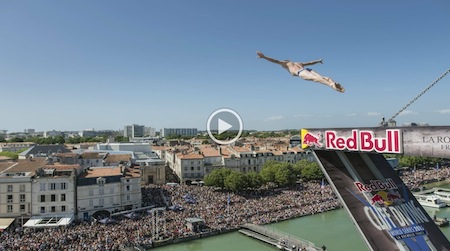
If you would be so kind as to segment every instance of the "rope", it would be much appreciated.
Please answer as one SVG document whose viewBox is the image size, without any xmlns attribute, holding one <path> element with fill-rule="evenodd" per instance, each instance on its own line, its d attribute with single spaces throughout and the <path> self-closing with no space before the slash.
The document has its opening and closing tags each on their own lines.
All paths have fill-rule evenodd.
<svg viewBox="0 0 450 251">
<path fill-rule="evenodd" d="M 433 82 L 424 90 L 417 96 L 413 99 L 406 105 L 401 109 L 386 122 L 382 121 L 381 126 L 386 126 L 387 124 L 387 122 L 393 121 L 398 115 L 406 109 L 413 103 L 430 89 L 436 84 L 450 72 L 450 69 L 447 69 L 446 72 L 445 72 Z"/>
</svg>

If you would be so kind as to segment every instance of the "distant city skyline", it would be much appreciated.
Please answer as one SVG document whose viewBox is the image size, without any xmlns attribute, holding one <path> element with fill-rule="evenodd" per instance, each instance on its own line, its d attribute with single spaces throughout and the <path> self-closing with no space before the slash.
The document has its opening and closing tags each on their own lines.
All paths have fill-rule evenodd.
<svg viewBox="0 0 450 251">
<path fill-rule="evenodd" d="M 37 131 L 52 130 L 70 130 L 77 131 L 89 128 L 100 130 L 119 130 L 128 124 L 139 124 L 158 128 L 195 128 L 206 130 L 207 117 L 217 109 L 228 108 L 235 110 L 242 117 L 244 130 L 280 130 L 285 129 L 377 126 L 383 117 L 388 120 L 450 67 L 450 33 L 446 27 L 450 20 L 450 2 L 445 0 L 421 1 L 417 0 L 381 1 L 370 3 L 353 0 L 342 2 L 329 1 L 309 2 L 297 0 L 245 2 L 233 0 L 222 2 L 200 0 L 190 1 L 147 1 L 137 0 L 132 3 L 114 0 L 96 1 L 0 1 L 0 62 L 1 118 L 0 129 L 18 133 L 30 127 Z M 433 125 L 450 125 L 450 103 L 447 98 L 450 91 L 450 76 L 447 76 L 396 117 L 397 125 L 415 122 Z M 345 93 L 339 93 L 325 86 L 290 76 L 283 68 L 256 57 L 256 50 L 279 60 L 306 61 L 323 59 L 323 63 L 310 66 L 322 75 L 331 77 L 345 87 Z"/>
</svg>

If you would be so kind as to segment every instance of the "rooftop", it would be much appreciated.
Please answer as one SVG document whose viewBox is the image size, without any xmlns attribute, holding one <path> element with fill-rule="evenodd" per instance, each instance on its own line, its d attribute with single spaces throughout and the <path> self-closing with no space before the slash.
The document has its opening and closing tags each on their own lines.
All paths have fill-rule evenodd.
<svg viewBox="0 0 450 251">
<path fill-rule="evenodd" d="M 102 168 L 98 168 L 86 169 L 88 170 L 79 177 L 82 178 L 94 178 L 98 177 L 115 176 L 122 176 L 121 167 L 100 167 Z"/>
</svg>

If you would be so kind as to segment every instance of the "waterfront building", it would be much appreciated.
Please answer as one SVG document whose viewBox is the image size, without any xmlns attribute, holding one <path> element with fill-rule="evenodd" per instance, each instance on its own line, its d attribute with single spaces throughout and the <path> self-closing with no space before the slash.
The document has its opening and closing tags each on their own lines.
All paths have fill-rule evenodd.
<svg viewBox="0 0 450 251">
<path fill-rule="evenodd" d="M 31 160 L 20 160 L 17 162 L 0 162 L 0 217 L 19 218 L 22 221 L 15 224 L 21 224 L 31 217 L 32 189 L 32 185 L 31 180 L 38 168 L 44 166 L 48 161 L 44 158 L 35 158 Z"/>
<path fill-rule="evenodd" d="M 178 176 L 182 182 L 184 182 L 188 184 L 192 181 L 197 180 L 202 180 L 205 174 L 204 165 L 204 156 L 197 151 L 193 152 L 183 152 L 179 154 L 175 155 L 174 171 Z"/>
<path fill-rule="evenodd" d="M 88 220 L 94 217 L 108 216 L 112 213 L 125 210 L 137 209 L 141 207 L 141 175 L 139 167 L 131 167 L 123 165 L 117 167 L 94 167 L 86 169 L 77 179 L 77 219 Z"/>
<path fill-rule="evenodd" d="M 158 148 L 158 151 L 165 152 L 160 154 L 165 156 L 166 163 L 180 179 L 181 183 L 190 183 L 193 181 L 200 181 L 213 170 L 224 167 L 240 172 L 260 172 L 264 164 L 268 161 L 288 162 L 293 164 L 303 159 L 307 159 L 309 155 L 300 148 L 287 149 L 283 150 L 269 149 L 262 149 L 253 145 L 249 147 L 243 146 L 221 146 L 201 145 L 196 147 L 186 146 L 178 146 L 170 148 Z"/>
<path fill-rule="evenodd" d="M 32 216 L 30 220 L 26 222 L 24 226 L 29 227 L 56 227 L 70 224 L 74 219 L 76 211 L 76 178 L 78 174 L 82 172 L 82 168 L 79 164 L 67 165 L 59 163 L 54 163 L 50 161 L 36 170 L 35 175 L 32 179 L 32 193 L 31 212 Z"/>
</svg>

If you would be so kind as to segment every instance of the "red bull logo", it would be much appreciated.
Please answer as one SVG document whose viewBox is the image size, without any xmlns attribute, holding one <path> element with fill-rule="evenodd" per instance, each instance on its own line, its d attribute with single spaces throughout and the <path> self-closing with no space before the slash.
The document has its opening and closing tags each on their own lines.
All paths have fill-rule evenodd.
<svg viewBox="0 0 450 251">
<path fill-rule="evenodd" d="M 390 129 L 379 132 L 377 132 L 370 130 L 364 130 L 354 129 L 350 131 L 334 130 L 325 130 L 323 131 L 302 129 L 301 132 L 302 144 L 302 148 L 306 148 L 310 147 L 321 148 L 331 150 L 359 151 L 364 152 L 393 153 L 403 153 L 402 144 L 402 132 L 398 129 Z"/>
<path fill-rule="evenodd" d="M 316 134 L 316 135 L 311 133 L 304 129 L 303 128 L 301 133 L 302 137 L 302 148 L 311 147 L 318 147 L 318 148 L 322 147 L 322 143 L 320 143 L 321 139 L 320 133 Z"/>
<path fill-rule="evenodd" d="M 392 179 L 389 178 L 384 182 L 380 180 L 371 180 L 369 184 L 365 184 L 361 182 L 356 182 L 354 183 L 358 190 L 362 192 L 366 192 L 379 191 L 389 189 L 398 189 L 397 185 L 395 183 Z"/>
<path fill-rule="evenodd" d="M 389 206 L 396 202 L 397 201 L 404 201 L 398 193 L 393 193 L 384 191 L 380 191 L 371 197 L 370 201 L 373 206 L 375 204 Z"/>
</svg>

